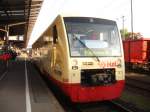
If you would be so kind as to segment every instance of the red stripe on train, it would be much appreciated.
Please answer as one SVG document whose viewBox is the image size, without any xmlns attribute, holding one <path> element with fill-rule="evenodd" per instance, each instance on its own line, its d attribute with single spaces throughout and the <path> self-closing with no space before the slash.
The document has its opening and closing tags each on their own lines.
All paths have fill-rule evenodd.
<svg viewBox="0 0 150 112">
<path fill-rule="evenodd" d="M 105 86 L 100 86 L 88 87 L 84 87 L 80 85 L 80 82 L 79 84 L 63 83 L 51 77 L 50 76 L 50 80 L 58 86 L 66 95 L 70 97 L 71 101 L 76 102 L 89 102 L 96 101 L 111 100 L 119 97 L 121 94 L 123 90 L 125 83 L 125 82 L 126 81 L 122 80 L 117 81 L 117 83 L 111 85 Z"/>
</svg>

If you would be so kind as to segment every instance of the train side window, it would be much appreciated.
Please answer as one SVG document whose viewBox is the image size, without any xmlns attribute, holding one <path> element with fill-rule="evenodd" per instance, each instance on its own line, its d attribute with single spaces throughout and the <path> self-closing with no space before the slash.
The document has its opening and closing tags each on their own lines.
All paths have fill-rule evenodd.
<svg viewBox="0 0 150 112">
<path fill-rule="evenodd" d="M 53 43 L 56 44 L 58 40 L 58 34 L 56 26 L 56 24 L 53 28 Z"/>
</svg>

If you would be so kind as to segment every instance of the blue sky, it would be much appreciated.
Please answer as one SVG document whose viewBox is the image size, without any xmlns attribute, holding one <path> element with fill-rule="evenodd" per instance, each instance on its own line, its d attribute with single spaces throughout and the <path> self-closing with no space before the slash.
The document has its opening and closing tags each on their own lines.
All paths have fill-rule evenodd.
<svg viewBox="0 0 150 112">
<path fill-rule="evenodd" d="M 30 37 L 29 44 L 30 46 L 52 22 L 56 16 L 60 13 L 70 14 L 73 13 L 80 15 L 89 16 L 95 16 L 103 18 L 107 18 L 112 19 L 117 21 L 119 28 L 122 28 L 122 21 L 121 17 L 124 16 L 125 18 L 124 26 L 129 30 L 127 31 L 131 31 L 131 21 L 130 4 L 131 0 L 44 0 L 40 13 L 34 28 Z M 133 17 L 134 23 L 133 21 L 134 27 L 133 27 L 134 32 L 139 32 L 145 37 L 149 37 L 150 39 L 150 32 L 149 28 L 150 24 L 150 15 L 148 11 L 150 11 L 149 2 L 149 0 L 133 0 Z"/>
</svg>

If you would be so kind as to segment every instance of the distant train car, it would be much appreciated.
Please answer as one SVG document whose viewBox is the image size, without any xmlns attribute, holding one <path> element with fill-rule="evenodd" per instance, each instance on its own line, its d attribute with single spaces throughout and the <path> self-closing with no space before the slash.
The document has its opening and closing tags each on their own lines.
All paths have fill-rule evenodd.
<svg viewBox="0 0 150 112">
<path fill-rule="evenodd" d="M 124 54 L 126 65 L 131 67 L 135 69 L 135 68 L 139 68 L 148 69 L 150 70 L 150 39 L 146 39 L 140 38 L 142 39 L 132 40 L 124 40 L 123 42 Z"/>
<path fill-rule="evenodd" d="M 46 72 L 48 78 L 55 84 L 74 102 L 87 102 L 107 100 L 111 100 L 119 97 L 124 87 L 125 80 L 124 57 L 122 43 L 118 29 L 115 21 L 110 20 L 91 17 L 66 17 L 59 15 L 54 21 L 32 46 L 32 56 L 35 62 L 42 72 Z"/>
</svg>

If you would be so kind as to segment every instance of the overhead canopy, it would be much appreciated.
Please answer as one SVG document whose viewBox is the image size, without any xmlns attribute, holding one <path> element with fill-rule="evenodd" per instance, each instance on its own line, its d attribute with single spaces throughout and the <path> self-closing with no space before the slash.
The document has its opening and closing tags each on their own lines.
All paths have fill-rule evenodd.
<svg viewBox="0 0 150 112">
<path fill-rule="evenodd" d="M 43 0 L 0 0 L 0 29 L 5 29 L 7 25 L 9 28 L 9 35 L 24 35 L 24 45 L 26 46 L 28 42 L 34 25 L 40 10 Z M 0 37 L 3 36 L 3 33 L 0 33 Z M 8 30 L 7 28 L 6 30 Z"/>
</svg>

